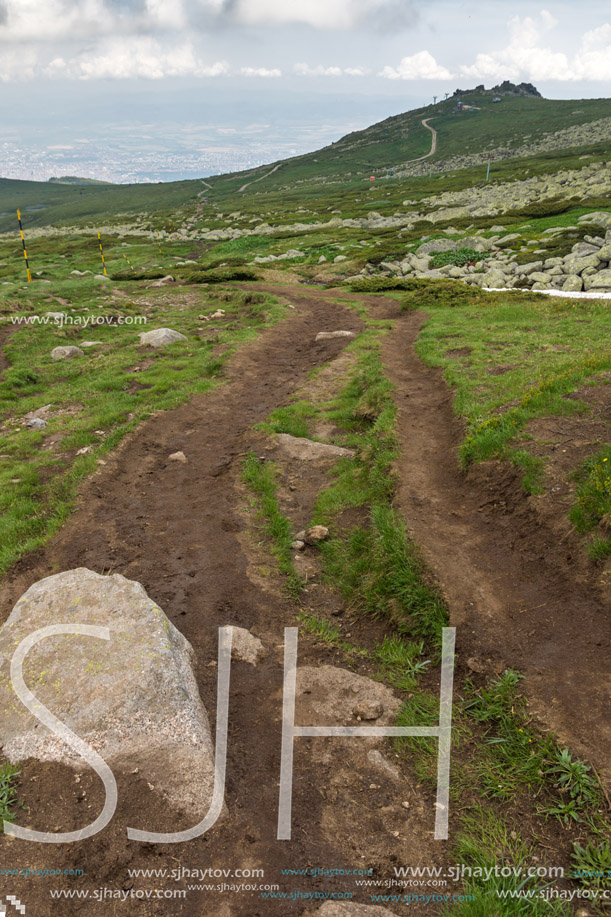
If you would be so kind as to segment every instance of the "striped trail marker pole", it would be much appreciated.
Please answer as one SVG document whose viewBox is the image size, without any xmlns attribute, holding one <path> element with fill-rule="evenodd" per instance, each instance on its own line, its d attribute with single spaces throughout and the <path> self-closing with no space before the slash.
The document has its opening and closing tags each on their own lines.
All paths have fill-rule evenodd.
<svg viewBox="0 0 611 917">
<path fill-rule="evenodd" d="M 32 282 L 32 278 L 27 254 L 25 239 L 22 225 L 21 214 L 19 209 L 16 210 L 17 215 L 19 227 L 22 243 L 23 253 L 25 261 L 27 276 L 28 283 Z"/>
<path fill-rule="evenodd" d="M 134 268 L 130 261 L 124 253 L 122 253 L 123 256 L 125 260 L 126 260 L 132 271 L 132 272 L 136 270 Z"/>
<path fill-rule="evenodd" d="M 98 232 L 98 239 L 103 271 L 104 276 L 107 276 L 107 272 L 105 264 L 105 260 L 104 256 L 102 243 L 101 238 L 101 234 L 102 233 Z"/>
<path fill-rule="evenodd" d="M 158 235 L 158 252 L 160 255 L 163 254 L 161 246 L 161 237 L 159 232 Z"/>
</svg>

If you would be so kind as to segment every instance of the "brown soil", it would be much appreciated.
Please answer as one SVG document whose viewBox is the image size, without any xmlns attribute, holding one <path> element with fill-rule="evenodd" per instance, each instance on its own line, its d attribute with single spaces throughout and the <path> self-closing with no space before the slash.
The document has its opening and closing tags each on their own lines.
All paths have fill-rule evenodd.
<svg viewBox="0 0 611 917">
<path fill-rule="evenodd" d="M 438 579 L 448 601 L 452 624 L 456 625 L 459 662 L 475 656 L 488 660 L 489 672 L 511 666 L 525 674 L 531 710 L 543 725 L 557 734 L 558 740 L 593 763 L 604 777 L 611 778 L 611 722 L 608 703 L 609 627 L 608 603 L 592 565 L 584 563 L 582 547 L 569 538 L 558 538 L 544 511 L 550 500 L 528 498 L 521 487 L 520 475 L 505 464 L 490 461 L 476 466 L 466 475 L 458 467 L 457 450 L 463 436 L 462 424 L 453 413 L 451 395 L 440 370 L 426 367 L 415 353 L 413 345 L 425 316 L 406 312 L 387 340 L 384 353 L 387 369 L 396 389 L 402 455 L 396 466 L 400 479 L 398 501 L 408 525 Z"/>
</svg>

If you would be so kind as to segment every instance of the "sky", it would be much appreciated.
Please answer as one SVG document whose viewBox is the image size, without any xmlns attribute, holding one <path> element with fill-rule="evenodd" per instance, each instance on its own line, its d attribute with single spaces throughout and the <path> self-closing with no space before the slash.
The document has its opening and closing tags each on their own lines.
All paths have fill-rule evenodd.
<svg viewBox="0 0 611 917">
<path fill-rule="evenodd" d="M 203 175 L 246 167 L 314 149 L 386 117 L 432 101 L 433 96 L 483 83 L 489 87 L 505 79 L 532 82 L 549 98 L 608 97 L 611 78 L 611 6 L 607 0 L 588 0 L 587 4 L 554 0 L 545 4 L 507 0 L 229 0 L 0 0 L 0 176 L 43 179 L 55 174 L 84 174 L 121 181 L 146 181 Z"/>
</svg>

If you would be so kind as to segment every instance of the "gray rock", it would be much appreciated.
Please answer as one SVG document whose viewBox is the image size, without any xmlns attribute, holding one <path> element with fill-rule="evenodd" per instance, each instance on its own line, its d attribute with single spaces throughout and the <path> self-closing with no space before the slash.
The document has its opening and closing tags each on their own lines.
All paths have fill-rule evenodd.
<svg viewBox="0 0 611 917">
<path fill-rule="evenodd" d="M 187 463 L 187 459 L 183 451 L 178 451 L 169 455 L 169 461 L 181 463 Z"/>
<path fill-rule="evenodd" d="M 30 759 L 59 762 L 81 770 L 84 762 L 60 737 L 44 728 L 20 703 L 9 680 L 10 661 L 19 642 L 39 629 L 55 623 L 108 627 L 111 640 L 75 635 L 58 635 L 45 638 L 30 651 L 23 667 L 26 684 L 34 686 L 37 699 L 102 756 L 115 773 L 137 770 L 171 804 L 197 818 L 204 816 L 211 796 L 214 774 L 213 747 L 207 715 L 200 699 L 193 672 L 194 652 L 187 641 L 140 585 L 117 574 L 104 577 L 83 567 L 46 578 L 33 585 L 20 599 L 0 632 L 0 704 L 3 714 L 0 724 L 0 741 L 5 756 L 12 762 Z"/>
<path fill-rule="evenodd" d="M 366 721 L 374 721 L 380 718 L 384 712 L 383 704 L 379 702 L 374 703 L 369 701 L 364 701 L 356 705 L 353 709 L 353 715 L 358 719 Z"/>
<path fill-rule="evenodd" d="M 356 336 L 354 332 L 343 330 L 336 331 L 332 331 L 328 332 L 324 331 L 317 333 L 315 340 L 318 341 L 337 338 L 353 338 Z"/>
<path fill-rule="evenodd" d="M 314 461 L 326 459 L 334 459 L 342 457 L 352 458 L 354 454 L 353 450 L 329 444 L 317 442 L 303 437 L 297 437 L 287 434 L 278 434 L 276 438 L 277 443 L 283 453 L 289 457 L 305 461 Z"/>
<path fill-rule="evenodd" d="M 600 261 L 598 254 L 585 255 L 573 254 L 567 256 L 563 262 L 565 272 L 571 274 L 580 274 L 589 267 L 596 269 Z"/>
<path fill-rule="evenodd" d="M 233 626 L 232 647 L 232 656 L 240 660 L 255 666 L 260 658 L 265 652 L 265 648 L 261 640 L 244 628 Z"/>
<path fill-rule="evenodd" d="M 566 279 L 562 286 L 562 290 L 565 292 L 581 292 L 583 289 L 583 281 L 581 277 L 577 275 L 569 275 Z"/>
<path fill-rule="evenodd" d="M 53 321 L 63 321 L 64 317 L 64 313 L 58 312 L 46 312 L 44 315 Z"/>
<path fill-rule="evenodd" d="M 534 283 L 549 284 L 551 280 L 551 275 L 548 273 L 538 271 L 534 271 L 529 275 L 529 279 Z"/>
<path fill-rule="evenodd" d="M 328 260 L 324 255 L 321 255 L 317 263 L 320 264 L 327 263 L 327 259 Z"/>
<path fill-rule="evenodd" d="M 80 355 L 84 355 L 84 353 L 79 347 L 71 346 L 58 346 L 52 350 L 50 355 L 53 360 L 57 361 L 65 359 L 72 359 L 72 358 Z"/>
<path fill-rule="evenodd" d="M 607 269 L 599 271 L 595 274 L 587 276 L 584 280 L 584 288 L 587 290 L 594 290 L 607 291 L 611 289 L 611 269 Z"/>
<path fill-rule="evenodd" d="M 32 418 L 26 421 L 26 427 L 32 429 L 44 429 L 46 426 L 46 421 L 41 418 Z"/>
<path fill-rule="evenodd" d="M 149 285 L 152 287 L 161 287 L 174 282 L 174 277 L 171 275 L 167 275 L 154 281 Z"/>
<path fill-rule="evenodd" d="M 457 242 L 447 239 L 440 239 L 428 241 L 419 246 L 416 253 L 418 257 L 437 252 L 455 251 L 457 247 Z"/>
<path fill-rule="evenodd" d="M 178 332 L 168 328 L 161 328 L 139 334 L 140 344 L 157 348 L 168 346 L 178 341 L 186 341 L 188 337 Z"/>
<path fill-rule="evenodd" d="M 316 525 L 306 530 L 303 539 L 307 545 L 314 546 L 327 539 L 330 530 L 324 526 L 320 525 Z"/>
<path fill-rule="evenodd" d="M 511 233 L 503 237 L 498 240 L 497 245 L 502 246 L 508 245 L 510 243 L 521 238 L 520 233 Z"/>
<path fill-rule="evenodd" d="M 339 263 L 348 260 L 347 256 L 343 255 L 339 255 L 334 258 L 333 264 L 334 263 Z"/>
<path fill-rule="evenodd" d="M 611 242 L 605 242 L 599 250 L 598 255 L 601 261 L 611 261 Z"/>
<path fill-rule="evenodd" d="M 522 275 L 527 276 L 536 271 L 539 271 L 543 266 L 543 261 L 535 261 L 520 265 L 519 264 L 518 270 Z"/>
</svg>

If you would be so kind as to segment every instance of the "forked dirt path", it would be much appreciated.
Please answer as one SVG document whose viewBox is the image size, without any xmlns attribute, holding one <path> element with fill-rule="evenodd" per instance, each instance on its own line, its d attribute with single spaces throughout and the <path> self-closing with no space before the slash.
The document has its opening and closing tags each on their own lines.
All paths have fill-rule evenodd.
<svg viewBox="0 0 611 917">
<path fill-rule="evenodd" d="M 459 662 L 464 668 L 470 656 L 492 673 L 510 666 L 524 673 L 531 709 L 542 723 L 557 734 L 558 739 L 593 764 L 608 781 L 611 777 L 611 718 L 609 714 L 609 609 L 592 582 L 582 581 L 568 545 L 557 543 L 529 505 L 516 474 L 497 463 L 484 463 L 466 475 L 459 469 L 457 453 L 463 434 L 452 408 L 453 397 L 439 370 L 426 367 L 413 348 L 425 316 L 409 311 L 398 320 L 394 332 L 385 340 L 384 355 L 387 372 L 396 389 L 401 456 L 396 466 L 400 480 L 398 502 L 407 524 L 438 579 L 448 600 L 452 624 L 456 625 Z"/>
<path fill-rule="evenodd" d="M 21 897 L 38 917 L 52 917 L 58 905 L 49 898 L 49 888 L 186 888 L 189 881 L 130 879 L 127 868 L 265 868 L 265 877 L 256 881 L 275 883 L 284 891 L 332 892 L 347 887 L 330 878 L 283 879 L 280 868 L 335 868 L 374 867 L 377 875 L 392 876 L 392 863 L 436 864 L 445 856 L 433 839 L 433 799 L 419 793 L 410 816 L 410 829 L 401 840 L 392 834 L 398 818 L 405 825 L 402 791 L 382 776 L 373 779 L 309 757 L 314 740 L 305 739 L 295 755 L 292 841 L 276 841 L 280 764 L 283 627 L 296 625 L 296 608 L 268 578 L 264 588 L 253 574 L 244 544 L 248 540 L 239 481 L 243 455 L 251 449 L 261 450 L 262 435 L 251 429 L 306 382 L 308 372 L 342 353 L 346 338 L 314 342 L 318 330 L 362 330 L 357 313 L 334 302 L 332 293 L 279 289 L 296 307 L 286 319 L 237 351 L 227 365 L 224 384 L 174 411 L 154 416 L 131 436 L 84 488 L 73 517 L 43 550 L 22 560 L 5 580 L 0 595 L 2 620 L 30 584 L 52 573 L 83 566 L 100 573 L 119 573 L 140 582 L 193 645 L 197 661 L 196 677 L 213 725 L 216 711 L 216 658 L 219 626 L 230 624 L 246 627 L 262 638 L 270 654 L 255 667 L 235 661 L 232 666 L 226 800 L 228 815 L 203 837 L 184 845 L 145 845 L 126 840 L 125 825 L 152 831 L 178 831 L 192 826 L 178 813 L 169 809 L 136 773 L 117 774 L 120 804 L 112 823 L 102 833 L 87 841 L 33 852 L 32 846 L 0 839 L 0 859 L 14 867 L 40 862 L 51 868 L 83 868 L 88 878 L 75 885 L 58 879 L 16 880 L 8 891 Z M 259 892 L 223 893 L 192 891 L 184 899 L 155 902 L 61 901 L 61 913 L 68 915 L 187 915 L 191 917 L 298 917 L 314 909 L 303 897 L 288 901 L 262 900 Z M 87 823 L 104 802 L 98 780 L 85 771 L 77 785 L 69 769 L 30 762 L 24 766 L 21 780 L 28 811 L 19 814 L 19 823 L 42 830 L 72 830 Z M 305 636 L 300 637 L 299 666 L 331 661 L 330 653 Z M 167 461 L 177 449 L 186 453 L 187 465 Z"/>
</svg>

